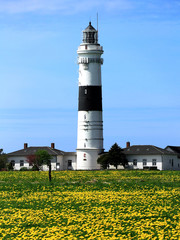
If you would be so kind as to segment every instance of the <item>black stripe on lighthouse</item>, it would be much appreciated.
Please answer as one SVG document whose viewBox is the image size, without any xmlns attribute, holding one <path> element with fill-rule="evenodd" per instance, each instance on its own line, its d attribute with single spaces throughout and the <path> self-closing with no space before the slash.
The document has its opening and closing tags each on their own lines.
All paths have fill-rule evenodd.
<svg viewBox="0 0 180 240">
<path fill-rule="evenodd" d="M 79 102 L 78 111 L 102 111 L 102 93 L 101 86 L 80 86 L 79 89 Z"/>
</svg>

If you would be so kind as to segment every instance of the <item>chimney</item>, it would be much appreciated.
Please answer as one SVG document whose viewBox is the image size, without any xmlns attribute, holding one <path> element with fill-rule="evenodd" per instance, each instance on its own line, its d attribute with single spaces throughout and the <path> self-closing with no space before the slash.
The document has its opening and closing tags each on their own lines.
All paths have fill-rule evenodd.
<svg viewBox="0 0 180 240">
<path fill-rule="evenodd" d="M 128 142 L 130 141 L 126 142 L 126 148 L 129 148 L 130 146 L 130 142 Z"/>
<path fill-rule="evenodd" d="M 51 143 L 51 148 L 54 149 L 55 147 L 55 143 Z"/>
<path fill-rule="evenodd" d="M 24 143 L 24 149 L 27 149 L 28 147 L 28 143 Z"/>
</svg>

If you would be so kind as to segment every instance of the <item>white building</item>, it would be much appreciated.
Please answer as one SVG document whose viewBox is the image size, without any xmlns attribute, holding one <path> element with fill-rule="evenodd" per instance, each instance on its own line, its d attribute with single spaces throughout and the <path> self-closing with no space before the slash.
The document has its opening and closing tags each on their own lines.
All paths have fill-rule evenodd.
<svg viewBox="0 0 180 240">
<path fill-rule="evenodd" d="M 165 149 L 171 152 L 178 154 L 179 159 L 180 157 L 180 146 L 167 146 Z"/>
<path fill-rule="evenodd" d="M 77 169 L 85 170 L 100 169 L 100 165 L 97 162 L 98 155 L 104 151 L 103 146 L 103 130 L 102 107 L 102 98 L 101 75 L 101 66 L 103 62 L 101 56 L 103 53 L 103 49 L 98 42 L 98 32 L 91 24 L 89 21 L 89 25 L 83 32 L 83 41 L 78 48 L 77 53 L 78 53 L 79 75 L 79 91 L 78 114 L 77 155 Z"/>
<path fill-rule="evenodd" d="M 151 145 L 136 145 L 130 146 L 129 142 L 124 150 L 124 152 L 128 161 L 129 165 L 132 169 L 148 169 L 169 170 L 180 170 L 180 157 L 179 159 L 177 153 Z"/>
<path fill-rule="evenodd" d="M 28 162 L 28 157 L 34 155 L 35 155 L 38 150 L 46 150 L 52 157 L 51 161 L 52 169 L 53 170 L 75 170 L 77 169 L 76 162 L 76 152 L 66 152 L 56 149 L 55 148 L 55 144 L 53 143 L 51 143 L 51 147 L 28 147 L 28 145 L 26 142 L 23 149 L 13 152 L 9 153 L 8 156 L 8 162 L 12 162 L 13 167 L 14 165 L 14 170 L 20 170 L 20 168 L 24 167 L 31 168 L 30 164 Z M 47 166 L 43 166 L 43 170 L 47 170 Z"/>
<path fill-rule="evenodd" d="M 127 147 L 123 151 L 125 154 L 128 161 L 129 167 L 132 169 L 146 169 L 169 170 L 180 170 L 180 157 L 177 152 L 172 152 L 172 148 L 170 151 L 165 149 L 160 148 L 152 145 L 136 145 L 130 146 L 130 143 L 127 143 Z M 51 163 L 52 165 L 52 170 L 77 170 L 77 157 L 76 152 L 66 152 L 56 149 L 54 143 L 51 144 L 51 147 L 29 147 L 26 142 L 23 149 L 14 152 L 8 153 L 8 162 L 12 162 L 13 166 L 14 166 L 14 170 L 19 170 L 23 167 L 31 168 L 28 162 L 28 156 L 34 155 L 39 150 L 46 150 L 52 157 Z M 170 146 L 174 149 L 180 149 L 179 147 Z M 43 170 L 47 170 L 47 166 L 43 166 Z M 118 169 L 122 169 L 122 166 L 119 166 Z M 116 169 L 112 166 L 111 167 L 112 169 Z"/>
</svg>

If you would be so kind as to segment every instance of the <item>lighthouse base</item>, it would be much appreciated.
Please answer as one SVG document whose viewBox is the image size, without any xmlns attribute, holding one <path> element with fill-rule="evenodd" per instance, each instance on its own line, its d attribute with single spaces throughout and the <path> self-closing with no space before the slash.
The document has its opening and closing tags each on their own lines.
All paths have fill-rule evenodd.
<svg viewBox="0 0 180 240">
<path fill-rule="evenodd" d="M 100 168 L 100 164 L 97 163 L 97 158 L 98 160 L 99 154 L 104 150 L 96 149 L 77 149 L 77 170 L 99 170 Z"/>
</svg>

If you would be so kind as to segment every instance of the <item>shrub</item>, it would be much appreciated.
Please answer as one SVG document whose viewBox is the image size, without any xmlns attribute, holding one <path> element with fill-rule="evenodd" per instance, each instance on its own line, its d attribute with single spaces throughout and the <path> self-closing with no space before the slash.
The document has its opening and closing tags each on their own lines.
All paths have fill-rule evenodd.
<svg viewBox="0 0 180 240">
<path fill-rule="evenodd" d="M 14 169 L 12 162 L 11 162 L 7 164 L 7 167 L 9 171 L 13 171 Z"/>
<path fill-rule="evenodd" d="M 34 166 L 30 169 L 33 171 L 39 171 L 39 169 L 36 165 L 32 165 Z"/>
<path fill-rule="evenodd" d="M 20 171 L 26 171 L 30 170 L 26 167 L 22 167 L 21 169 L 20 167 Z"/>
</svg>

